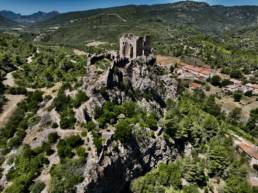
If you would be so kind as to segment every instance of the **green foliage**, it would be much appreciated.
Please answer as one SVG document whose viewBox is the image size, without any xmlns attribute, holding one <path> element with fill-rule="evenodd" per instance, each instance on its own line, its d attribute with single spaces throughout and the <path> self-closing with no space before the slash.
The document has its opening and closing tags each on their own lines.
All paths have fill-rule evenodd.
<svg viewBox="0 0 258 193">
<path fill-rule="evenodd" d="M 3 75 L 14 70 L 21 65 L 26 63 L 27 57 L 28 57 L 33 54 L 36 50 L 36 48 L 32 45 L 16 37 L 9 35 L 0 33 L 0 78 L 3 78 Z"/>
<path fill-rule="evenodd" d="M 84 74 L 85 73 L 84 62 L 85 58 L 77 56 L 70 49 L 62 47 L 40 47 L 40 52 L 35 54 L 31 63 L 23 64 L 22 69 L 18 69 L 14 74 L 14 76 L 18 85 L 23 86 L 35 88 L 48 87 L 53 85 L 53 83 L 68 81 L 76 81 L 76 78 Z"/>
<path fill-rule="evenodd" d="M 26 95 L 27 93 L 27 92 L 26 88 L 22 87 L 12 87 L 8 89 L 8 93 L 12 94 L 13 95 Z"/>
<path fill-rule="evenodd" d="M 116 130 L 114 136 L 114 137 L 116 140 L 120 140 L 122 143 L 126 143 L 129 142 L 132 137 L 132 126 L 128 120 L 126 119 L 122 119 L 124 120 L 119 121 L 117 125 L 116 126 Z"/>
<path fill-rule="evenodd" d="M 102 139 L 101 134 L 94 131 L 93 134 L 93 143 L 95 146 L 97 150 L 97 152 L 101 152 L 100 151 L 102 147 Z"/>
<path fill-rule="evenodd" d="M 71 109 L 68 108 L 60 114 L 60 127 L 63 129 L 72 129 L 74 126 L 76 122 L 76 119 L 74 115 L 74 111 Z"/>
<path fill-rule="evenodd" d="M 20 153 L 15 159 L 15 169 L 10 170 L 8 174 L 8 180 L 11 180 L 13 183 L 5 189 L 4 193 L 14 193 L 29 192 L 29 188 L 35 178 L 39 175 L 41 170 L 44 165 L 48 163 L 48 161 L 44 156 L 43 154 L 34 154 L 32 150 L 31 150 L 29 146 L 23 146 Z"/>
<path fill-rule="evenodd" d="M 215 97 L 216 96 L 208 96 L 205 100 L 203 106 L 203 110 L 212 115 L 217 117 L 221 115 L 221 110 L 220 106 L 216 104 Z"/>
<path fill-rule="evenodd" d="M 186 159 L 184 165 L 183 169 L 184 173 L 183 172 L 184 179 L 191 183 L 195 183 L 199 185 L 199 186 L 203 186 L 206 185 L 206 177 L 204 171 L 205 165 L 201 160 L 195 159 L 192 160 Z"/>
<path fill-rule="evenodd" d="M 210 176 L 217 176 L 221 177 L 226 174 L 225 173 L 226 169 L 228 168 L 230 164 L 233 160 L 233 148 L 232 144 L 228 141 L 227 141 L 222 138 L 218 139 L 214 139 L 210 142 L 208 150 L 208 171 Z"/>
<path fill-rule="evenodd" d="M 52 104 L 52 108 L 55 107 L 56 111 L 59 112 L 60 116 L 60 127 L 63 129 L 73 129 L 74 126 L 76 122 L 76 117 L 75 119 L 73 108 L 72 110 L 73 104 L 73 100 L 68 96 L 66 96 L 65 92 L 66 86 L 67 85 L 63 84 L 58 93 Z"/>
<path fill-rule="evenodd" d="M 82 91 L 80 89 L 75 97 L 74 101 L 73 99 L 73 104 L 75 108 L 81 107 L 79 106 L 84 102 L 85 102 L 89 99 L 87 95 Z"/>
<path fill-rule="evenodd" d="M 30 193 L 41 193 L 44 188 L 45 188 L 45 184 L 43 182 L 37 181 L 32 185 L 31 185 L 29 189 L 30 191 Z"/>
<path fill-rule="evenodd" d="M 52 144 L 57 142 L 57 141 L 59 137 L 57 133 L 55 132 L 51 133 L 48 135 L 48 142 Z"/>
<path fill-rule="evenodd" d="M 1 130 L 0 134 L 1 138 L 0 143 L 2 147 L 8 145 L 6 148 L 9 150 L 13 147 L 15 146 L 17 147 L 22 141 L 25 136 L 25 131 L 29 126 L 30 122 L 33 117 L 33 116 L 39 108 L 39 103 L 43 101 L 42 94 L 42 92 L 38 91 L 36 91 L 32 93 L 28 93 L 27 99 L 26 99 L 22 102 L 18 104 L 18 107 L 9 120 L 5 126 Z"/>
<path fill-rule="evenodd" d="M 210 78 L 210 83 L 215 86 L 220 86 L 221 84 L 221 78 L 218 76 L 216 75 Z"/>
<path fill-rule="evenodd" d="M 229 122 L 235 124 L 233 123 L 238 123 L 239 122 L 241 118 L 241 114 L 242 110 L 240 108 L 236 108 L 234 109 L 230 112 L 228 116 Z"/>
<path fill-rule="evenodd" d="M 58 154 L 61 159 L 68 158 L 72 158 L 74 155 L 74 148 L 81 146 L 83 143 L 83 141 L 80 136 L 76 135 L 65 139 L 61 139 L 58 144 L 57 146 L 57 150 Z"/>
<path fill-rule="evenodd" d="M 250 117 L 247 123 L 245 128 L 244 129 L 249 133 L 255 137 L 257 137 L 258 135 L 258 127 L 256 123 L 257 123 L 258 117 L 258 108 L 253 110 L 250 113 Z"/>
<path fill-rule="evenodd" d="M 175 106 L 168 109 L 165 118 L 164 122 L 167 134 L 173 138 L 180 141 L 181 145 L 189 141 L 194 147 L 198 147 L 206 143 L 213 137 L 220 133 L 221 131 L 218 121 L 212 116 L 206 113 L 199 109 L 199 107 L 186 97 L 182 97 L 179 102 L 179 104 Z"/>
<path fill-rule="evenodd" d="M 87 153 L 85 149 L 86 148 L 81 147 L 77 147 L 79 148 L 76 148 L 76 152 L 79 157 L 82 158 L 86 158 L 88 154 Z"/>
<path fill-rule="evenodd" d="M 66 159 L 61 164 L 55 165 L 51 168 L 50 175 L 51 173 L 51 178 L 49 190 L 50 193 L 63 193 L 74 192 L 75 190 L 75 185 L 76 185 L 83 181 L 83 163 L 81 159 L 76 160 Z"/>
<path fill-rule="evenodd" d="M 238 176 L 233 176 L 229 177 L 226 181 L 226 184 L 224 192 L 227 193 L 233 193 L 237 192 L 242 193 L 254 193 L 256 192 L 252 190 L 252 189 L 248 183 L 245 179 L 241 178 Z"/>
<path fill-rule="evenodd" d="M 236 102 L 240 102 L 243 94 L 241 93 L 243 92 L 236 91 L 233 95 L 234 101 Z"/>
<path fill-rule="evenodd" d="M 131 191 L 134 193 L 150 193 L 154 192 L 165 193 L 166 186 L 167 187 L 173 186 L 177 189 L 181 187 L 181 184 L 182 170 L 180 162 L 174 162 L 176 163 L 165 165 L 167 164 L 162 164 L 157 168 L 146 174 L 146 175 L 135 180 L 131 183 Z"/>
</svg>

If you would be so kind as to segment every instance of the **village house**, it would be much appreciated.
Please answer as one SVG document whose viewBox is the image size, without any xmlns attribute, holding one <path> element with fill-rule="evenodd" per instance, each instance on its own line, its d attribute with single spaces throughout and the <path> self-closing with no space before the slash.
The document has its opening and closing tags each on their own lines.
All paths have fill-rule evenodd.
<svg viewBox="0 0 258 193">
<path fill-rule="evenodd" d="M 249 83 L 244 86 L 246 86 L 248 90 L 252 91 L 253 94 L 258 94 L 258 85 L 257 84 L 253 84 Z"/>
<path fill-rule="evenodd" d="M 224 92 L 228 93 L 232 92 L 231 93 L 238 91 L 240 91 L 244 93 L 251 91 L 252 91 L 253 94 L 258 94 L 258 85 L 256 84 L 252 84 L 250 83 L 243 85 L 241 81 L 235 79 L 231 79 L 229 80 L 233 83 L 229 85 L 224 88 L 223 89 Z"/>
<path fill-rule="evenodd" d="M 177 71 L 178 74 L 186 78 L 188 78 L 187 77 L 192 79 L 201 81 L 205 81 L 209 78 L 212 77 L 213 73 L 212 69 L 210 67 L 206 66 L 201 67 L 189 65 L 190 64 L 181 64 L 179 67 L 179 69 Z"/>
<path fill-rule="evenodd" d="M 238 144 L 238 147 L 239 151 L 244 153 L 251 159 L 250 164 L 252 166 L 257 165 L 258 167 L 258 147 L 254 145 L 247 144 L 247 143 L 242 142 Z"/>
<path fill-rule="evenodd" d="M 192 82 L 192 84 L 191 82 L 189 86 L 191 90 L 194 90 L 201 89 L 202 85 L 194 82 Z"/>
</svg>

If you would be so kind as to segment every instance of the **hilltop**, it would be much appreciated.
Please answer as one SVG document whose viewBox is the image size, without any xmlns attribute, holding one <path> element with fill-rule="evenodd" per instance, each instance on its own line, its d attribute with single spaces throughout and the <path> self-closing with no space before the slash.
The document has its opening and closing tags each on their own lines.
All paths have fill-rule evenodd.
<svg viewBox="0 0 258 193">
<path fill-rule="evenodd" d="M 184 28 L 190 28 L 206 34 L 217 34 L 226 31 L 234 31 L 251 26 L 256 26 L 258 23 L 258 6 L 235 6 L 231 7 L 219 6 L 211 6 L 205 3 L 186 1 L 169 4 L 151 5 L 139 5 L 141 6 L 132 5 L 110 8 L 67 13 L 61 14 L 51 19 L 44 22 L 38 23 L 31 28 L 31 30 L 36 30 L 40 29 L 41 32 L 52 31 L 46 34 L 45 41 L 52 43 L 60 43 L 77 45 L 92 40 L 102 40 L 114 42 L 117 37 L 123 32 L 128 31 L 143 34 L 147 32 L 152 34 L 154 37 L 159 39 L 172 37 L 175 29 Z"/>
<path fill-rule="evenodd" d="M 57 11 L 47 12 L 49 13 L 39 11 L 39 12 L 29 15 L 24 15 L 15 13 L 11 11 L 6 10 L 2 10 L 0 13 L 1 16 L 6 18 L 9 19 L 9 20 L 20 24 L 27 25 L 39 22 L 42 22 L 49 19 L 54 17 L 55 16 L 59 14 Z"/>
</svg>

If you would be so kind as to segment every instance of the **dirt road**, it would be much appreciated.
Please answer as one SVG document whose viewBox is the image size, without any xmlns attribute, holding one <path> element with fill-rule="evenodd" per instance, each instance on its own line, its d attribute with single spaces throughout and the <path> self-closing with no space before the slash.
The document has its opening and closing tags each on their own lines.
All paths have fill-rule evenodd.
<svg viewBox="0 0 258 193">
<path fill-rule="evenodd" d="M 1 127 L 5 124 L 6 124 L 8 120 L 14 112 L 18 103 L 22 101 L 25 97 L 24 95 L 6 95 L 6 97 L 8 100 L 8 101 L 5 105 L 4 104 L 3 111 L 0 115 L 0 127 Z"/>
</svg>

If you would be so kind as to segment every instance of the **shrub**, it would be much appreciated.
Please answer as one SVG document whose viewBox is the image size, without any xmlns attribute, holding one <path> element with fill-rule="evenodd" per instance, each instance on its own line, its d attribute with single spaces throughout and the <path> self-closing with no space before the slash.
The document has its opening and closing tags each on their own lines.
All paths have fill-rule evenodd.
<svg viewBox="0 0 258 193">
<path fill-rule="evenodd" d="M 59 126 L 56 122 L 52 124 L 52 128 L 58 128 Z"/>
<path fill-rule="evenodd" d="M 72 129 L 74 126 L 76 122 L 76 118 L 74 117 L 74 113 L 72 109 L 67 108 L 67 109 L 60 114 L 61 117 L 59 118 L 61 119 L 60 122 L 60 127 L 63 129 Z"/>
<path fill-rule="evenodd" d="M 52 144 L 57 142 L 57 141 L 59 137 L 57 133 L 55 131 L 54 133 L 50 133 L 48 136 L 48 142 Z"/>
<path fill-rule="evenodd" d="M 77 96 L 76 94 L 74 101 L 73 99 L 73 104 L 75 108 L 78 108 L 82 103 L 87 101 L 89 99 L 87 95 L 84 93 L 86 92 L 84 92 L 80 90 L 79 92 L 78 90 Z"/>
<path fill-rule="evenodd" d="M 84 142 L 79 135 L 75 135 L 73 136 L 72 136 L 66 139 L 67 144 L 73 148 L 74 148 L 83 144 Z"/>
<path fill-rule="evenodd" d="M 242 97 L 242 93 L 240 92 L 235 92 L 233 95 L 234 101 L 236 102 L 240 102 Z"/>
<path fill-rule="evenodd" d="M 30 193 L 41 193 L 44 188 L 45 188 L 45 184 L 43 182 L 37 181 L 32 185 L 31 185 L 29 189 L 30 191 Z"/>
<path fill-rule="evenodd" d="M 97 150 L 97 152 L 101 152 L 100 151 L 102 147 L 102 139 L 100 134 L 95 132 L 93 132 L 93 142 Z"/>
<path fill-rule="evenodd" d="M 49 193 L 59 193 L 72 192 L 76 192 L 76 185 L 83 181 L 83 164 L 81 160 L 75 160 L 65 159 L 61 164 L 55 165 L 50 169 L 51 178 L 49 190 Z"/>
<path fill-rule="evenodd" d="M 77 147 L 79 148 L 76 148 L 76 152 L 78 156 L 82 158 L 86 158 L 88 154 L 87 153 L 85 149 L 86 148 L 81 147 Z"/>
<path fill-rule="evenodd" d="M 86 128 L 87 126 L 88 131 L 92 131 L 95 130 L 96 126 L 94 122 L 92 121 L 90 121 L 88 122 Z"/>
<path fill-rule="evenodd" d="M 125 119 L 123 120 L 121 120 L 116 126 L 116 130 L 114 136 L 114 137 L 116 140 L 120 140 L 122 143 L 126 143 L 126 142 L 130 141 L 130 140 L 132 136 L 132 126 L 131 126 L 129 121 Z"/>
<path fill-rule="evenodd" d="M 9 93 L 13 95 L 26 95 L 27 93 L 27 92 L 26 88 L 22 87 L 12 87 L 8 89 Z"/>
<path fill-rule="evenodd" d="M 67 157 L 69 158 L 73 157 L 74 153 L 73 155 L 72 149 L 66 142 L 65 140 L 60 140 L 57 146 L 57 151 L 60 158 L 63 159 Z"/>
<path fill-rule="evenodd" d="M 210 78 L 210 80 L 211 84 L 215 86 L 220 86 L 221 84 L 221 78 L 218 76 L 216 75 Z"/>
</svg>

